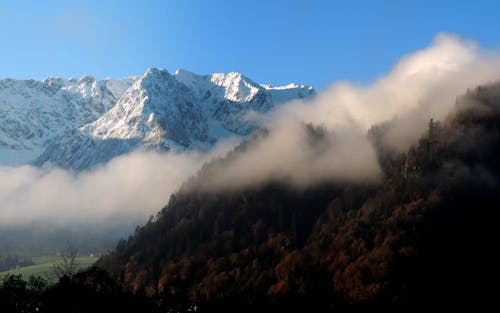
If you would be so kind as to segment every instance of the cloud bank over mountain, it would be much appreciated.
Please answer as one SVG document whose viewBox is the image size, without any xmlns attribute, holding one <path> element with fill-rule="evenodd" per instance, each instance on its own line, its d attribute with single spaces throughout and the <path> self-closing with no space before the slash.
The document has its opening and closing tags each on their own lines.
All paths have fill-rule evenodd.
<svg viewBox="0 0 500 313">
<path fill-rule="evenodd" d="M 499 79 L 500 58 L 498 53 L 483 50 L 473 42 L 448 34 L 438 34 L 429 47 L 402 57 L 390 72 L 368 86 L 357 86 L 347 82 L 335 82 L 329 88 L 312 99 L 292 101 L 267 113 L 247 115 L 269 130 L 269 135 L 252 145 L 244 154 L 228 162 L 204 182 L 208 188 L 236 188 L 259 184 L 275 179 L 285 180 L 294 186 L 302 187 L 323 181 L 359 181 L 374 183 L 381 177 L 376 152 L 366 134 L 372 125 L 392 120 L 387 140 L 395 149 L 405 150 L 426 128 L 430 119 L 443 119 L 454 107 L 456 98 L 470 88 Z M 54 223 L 92 223 L 122 216 L 143 219 L 159 210 L 168 200 L 170 194 L 214 156 L 222 156 L 238 143 L 234 139 L 218 144 L 208 151 L 166 152 L 137 151 L 121 156 L 91 170 L 78 173 L 57 168 L 48 169 L 30 166 L 0 167 L 0 197 L 2 204 L 0 211 L 0 225 L 40 221 Z M 325 131 L 321 140 L 315 143 L 304 124 L 323 126 Z"/>
<path fill-rule="evenodd" d="M 45 169 L 27 165 L 16 167 L 0 167 L 0 198 L 2 202 L 0 213 L 0 225 L 36 223 L 44 223 L 57 226 L 70 224 L 83 226 L 98 223 L 111 223 L 115 220 L 121 220 L 128 224 L 132 221 L 143 222 L 149 215 L 154 214 L 167 203 L 170 194 L 180 187 L 181 183 L 196 173 L 200 166 L 214 157 L 225 155 L 229 149 L 236 144 L 236 139 L 232 138 L 219 143 L 208 154 L 195 151 L 189 153 L 138 151 L 116 158 L 104 165 L 98 167 L 91 171 L 78 173 L 58 168 Z"/>
<path fill-rule="evenodd" d="M 437 35 L 429 47 L 402 57 L 389 73 L 368 86 L 356 86 L 346 82 L 337 82 L 312 100 L 296 101 L 276 109 L 273 113 L 261 116 L 263 125 L 270 130 L 269 135 L 240 157 L 214 171 L 214 175 L 206 184 L 220 188 L 243 187 L 272 180 L 280 179 L 300 187 L 327 181 L 361 181 L 372 183 L 381 177 L 375 149 L 366 134 L 373 125 L 391 121 L 384 139 L 386 145 L 403 152 L 425 131 L 430 119 L 441 120 L 454 109 L 456 99 L 468 89 L 500 79 L 500 58 L 498 53 L 482 51 L 474 42 L 449 34 L 443 33 Z M 329 132 L 320 144 L 312 144 L 302 124 L 321 125 Z"/>
</svg>

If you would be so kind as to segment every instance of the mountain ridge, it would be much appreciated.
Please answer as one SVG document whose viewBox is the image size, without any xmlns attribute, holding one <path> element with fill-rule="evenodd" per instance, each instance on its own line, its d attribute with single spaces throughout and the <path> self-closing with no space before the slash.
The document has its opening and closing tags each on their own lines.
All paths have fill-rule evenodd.
<svg viewBox="0 0 500 313">
<path fill-rule="evenodd" d="M 77 170 L 89 169 L 97 164 L 108 161 L 115 156 L 137 149 L 174 150 L 208 149 L 219 139 L 231 136 L 246 136 L 259 127 L 247 118 L 249 111 L 264 113 L 287 101 L 310 97 L 316 93 L 312 87 L 292 84 L 280 87 L 272 87 L 255 83 L 245 76 L 237 72 L 202 75 L 179 69 L 172 75 L 165 69 L 150 68 L 143 76 L 131 76 L 120 79 L 109 78 L 98 80 L 88 75 L 78 78 L 65 78 L 50 77 L 41 81 L 4 79 L 0 81 L 0 164 L 5 165 L 33 164 L 39 166 L 46 164 Z"/>
</svg>

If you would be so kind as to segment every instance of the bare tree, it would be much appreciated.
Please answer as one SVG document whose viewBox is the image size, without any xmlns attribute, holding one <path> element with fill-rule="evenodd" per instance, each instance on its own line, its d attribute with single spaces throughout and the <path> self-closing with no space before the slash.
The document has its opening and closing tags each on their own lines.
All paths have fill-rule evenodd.
<svg viewBox="0 0 500 313">
<path fill-rule="evenodd" d="M 59 279 L 65 276 L 70 277 L 74 276 L 78 270 L 78 264 L 76 260 L 78 254 L 78 250 L 75 244 L 68 242 L 66 251 L 62 252 L 62 259 L 54 264 L 53 267 L 54 272 L 57 278 Z"/>
</svg>

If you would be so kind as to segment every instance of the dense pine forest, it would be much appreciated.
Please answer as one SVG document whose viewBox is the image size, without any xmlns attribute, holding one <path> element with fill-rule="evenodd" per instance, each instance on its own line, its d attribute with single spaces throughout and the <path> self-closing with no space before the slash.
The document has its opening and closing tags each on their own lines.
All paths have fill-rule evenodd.
<svg viewBox="0 0 500 313">
<path fill-rule="evenodd" d="M 367 133 L 377 150 L 384 177 L 377 183 L 329 182 L 298 188 L 278 180 L 250 188 L 225 190 L 208 190 L 199 186 L 213 169 L 248 149 L 267 132 L 262 132 L 237 148 L 225 158 L 206 165 L 197 176 L 184 184 L 161 211 L 126 240 L 121 241 L 114 250 L 101 258 L 95 267 L 71 277 L 63 276 L 57 285 L 49 286 L 35 279 L 24 283 L 17 277 L 6 277 L 0 288 L 0 307 L 9 309 L 5 312 L 86 312 L 96 308 L 109 311 L 162 312 L 226 312 L 285 311 L 350 312 L 376 309 L 397 312 L 423 312 L 464 308 L 479 310 L 493 303 L 498 259 L 494 256 L 497 245 L 497 212 L 500 202 L 500 83 L 468 91 L 457 99 L 455 111 L 444 121 L 430 120 L 426 132 L 405 152 L 393 149 L 386 137 L 391 122 L 375 126 Z M 305 124 L 312 145 L 320 145 L 328 129 Z"/>
</svg>

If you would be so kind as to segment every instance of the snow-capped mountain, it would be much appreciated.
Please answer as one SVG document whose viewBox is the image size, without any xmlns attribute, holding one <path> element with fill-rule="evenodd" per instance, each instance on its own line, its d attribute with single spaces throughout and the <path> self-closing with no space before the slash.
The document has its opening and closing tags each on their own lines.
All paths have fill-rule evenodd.
<svg viewBox="0 0 500 313">
<path fill-rule="evenodd" d="M 0 81 L 0 164 L 20 164 L 27 163 L 39 156 L 47 146 L 50 141 L 68 131 L 82 126 L 95 120 L 114 106 L 116 102 L 137 78 L 131 77 L 120 80 L 108 79 L 98 81 L 88 75 L 79 79 L 48 78 L 42 81 L 4 79 Z"/>
<path fill-rule="evenodd" d="M 138 148 L 164 150 L 174 149 L 182 151 L 198 148 L 205 149 L 213 145 L 218 139 L 232 135 L 247 136 L 258 126 L 247 117 L 252 112 L 265 113 L 275 106 L 290 100 L 313 96 L 314 91 L 311 87 L 294 85 L 279 87 L 258 84 L 239 73 L 200 75 L 178 69 L 173 75 L 162 69 L 149 69 L 143 76 L 128 77 L 121 80 L 107 79 L 100 81 L 88 76 L 78 79 L 49 78 L 42 81 L 27 80 L 21 81 L 9 79 L 0 80 L 0 164 L 19 164 L 31 162 L 40 165 L 48 162 L 54 165 L 77 170 L 86 169 Z"/>
<path fill-rule="evenodd" d="M 268 85 L 261 85 L 256 83 L 239 73 L 235 72 L 227 73 L 218 73 L 202 76 L 183 70 L 177 70 L 173 76 L 179 81 L 183 83 L 190 88 L 202 104 L 207 116 L 209 116 L 209 133 L 211 137 L 220 137 L 224 132 L 228 132 L 245 136 L 255 129 L 256 125 L 248 120 L 248 114 L 251 112 L 265 113 L 275 106 L 291 100 L 309 97 L 315 93 L 312 87 L 292 84 L 282 87 L 272 87 Z"/>
</svg>

